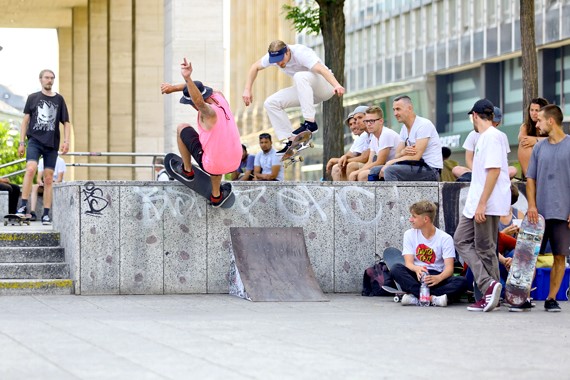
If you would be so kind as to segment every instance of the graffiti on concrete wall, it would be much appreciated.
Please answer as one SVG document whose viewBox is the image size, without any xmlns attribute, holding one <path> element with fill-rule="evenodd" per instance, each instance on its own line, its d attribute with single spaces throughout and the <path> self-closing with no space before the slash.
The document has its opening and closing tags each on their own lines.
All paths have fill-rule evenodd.
<svg viewBox="0 0 570 380">
<path fill-rule="evenodd" d="M 163 192 L 163 187 L 156 187 L 134 187 L 134 192 L 140 196 L 141 211 L 143 220 L 152 221 L 158 221 L 162 219 L 166 213 L 170 213 L 171 216 L 177 219 L 183 219 L 184 214 L 191 210 L 196 210 L 197 216 L 202 217 L 203 213 L 201 209 L 197 204 L 198 200 L 197 196 L 193 191 L 184 192 L 177 190 L 177 187 L 165 187 Z"/>
<path fill-rule="evenodd" d="M 85 212 L 86 215 L 93 216 L 102 216 L 101 212 L 109 205 L 109 201 L 104 196 L 102 189 L 94 186 L 96 185 L 92 182 L 87 182 L 82 190 L 84 196 L 83 200 L 87 206 L 87 210 Z"/>
</svg>

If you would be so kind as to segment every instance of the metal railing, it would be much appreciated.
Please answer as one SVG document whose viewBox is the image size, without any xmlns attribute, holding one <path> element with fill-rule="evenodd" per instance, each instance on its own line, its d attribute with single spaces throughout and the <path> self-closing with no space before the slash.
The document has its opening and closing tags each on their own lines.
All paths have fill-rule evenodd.
<svg viewBox="0 0 570 380">
<path fill-rule="evenodd" d="M 88 167 L 129 168 L 151 168 L 151 179 L 154 179 L 154 175 L 156 166 L 154 163 L 156 157 L 164 157 L 166 153 L 143 153 L 121 152 L 70 152 L 64 155 L 60 154 L 63 157 L 67 156 L 90 157 L 109 157 L 113 156 L 118 157 L 152 157 L 151 164 L 138 164 L 116 163 L 74 163 L 76 162 L 69 163 L 65 162 L 67 167 Z M 0 165 L 0 169 L 19 164 L 27 160 L 23 158 Z M 2 176 L 0 178 L 7 178 L 24 173 L 25 173 L 25 169 L 21 169 Z"/>
</svg>

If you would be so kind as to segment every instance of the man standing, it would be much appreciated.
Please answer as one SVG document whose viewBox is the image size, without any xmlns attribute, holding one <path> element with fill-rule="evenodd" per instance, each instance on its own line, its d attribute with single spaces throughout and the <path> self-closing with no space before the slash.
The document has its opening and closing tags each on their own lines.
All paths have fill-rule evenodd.
<svg viewBox="0 0 570 380">
<path fill-rule="evenodd" d="M 263 133 L 259 135 L 259 142 L 261 151 L 256 154 L 254 162 L 254 181 L 283 181 L 284 173 L 280 158 L 277 155 L 275 150 L 272 146 L 272 142 L 271 135 L 267 133 Z"/>
<path fill-rule="evenodd" d="M 315 105 L 331 98 L 335 94 L 341 97 L 346 91 L 339 83 L 329 68 L 325 66 L 313 50 L 303 45 L 286 45 L 283 41 L 277 40 L 270 43 L 267 54 L 252 65 L 249 71 L 243 94 L 243 101 L 247 107 L 253 102 L 252 88 L 258 72 L 272 66 L 278 66 L 286 74 L 293 78 L 294 85 L 279 91 L 267 98 L 264 105 L 271 123 L 279 140 L 289 139 L 283 148 L 277 154 L 283 155 L 289 147 L 294 136 L 304 131 L 316 132 L 318 127 L 315 121 Z M 292 127 L 285 109 L 300 106 L 304 120 L 300 127 L 292 132 Z"/>
<path fill-rule="evenodd" d="M 24 117 L 22 121 L 18 154 L 22 157 L 26 151 L 27 162 L 23 185 L 21 204 L 16 213 L 20 215 L 26 215 L 28 210 L 27 205 L 40 156 L 44 158 L 44 211 L 41 219 L 43 225 L 51 225 L 51 219 L 49 215 L 52 201 L 52 191 L 54 171 L 58 155 L 58 151 L 60 144 L 60 123 L 64 125 L 64 139 L 61 151 L 64 154 L 68 152 L 71 127 L 68 111 L 64 98 L 51 90 L 56 76 L 52 70 L 41 70 L 39 77 L 42 89 L 41 91 L 29 95 L 24 110 Z M 27 136 L 28 141 L 27 151 L 24 140 Z"/>
<path fill-rule="evenodd" d="M 506 215 L 509 211 L 511 195 L 505 141 L 501 134 L 492 124 L 494 113 L 494 106 L 488 99 L 481 99 L 476 102 L 469 113 L 472 117 L 474 128 L 480 135 L 473 157 L 472 179 L 464 209 L 454 235 L 455 248 L 459 254 L 467 263 L 473 272 L 475 281 L 478 287 L 484 295 L 481 299 L 466 308 L 471 311 L 492 311 L 498 304 L 502 288 L 496 250 L 498 234 L 498 223 L 501 215 Z"/>
<path fill-rule="evenodd" d="M 192 64 L 184 58 L 181 68 L 181 74 L 186 84 L 171 85 L 164 82 L 161 86 L 161 93 L 166 94 L 176 91 L 184 91 L 180 102 L 191 106 L 198 111 L 197 120 L 197 128 L 200 134 L 190 124 L 180 124 L 177 129 L 177 143 L 183 162 L 181 166 L 171 168 L 180 176 L 176 178 L 188 182 L 194 180 L 194 173 L 191 162 L 192 157 L 205 172 L 209 174 L 212 186 L 212 192 L 210 196 L 211 206 L 216 207 L 222 206 L 232 193 L 232 188 L 230 184 L 221 185 L 222 176 L 235 170 L 239 165 L 242 153 L 239 132 L 228 103 L 222 93 L 204 85 L 199 81 L 192 81 L 191 76 L 193 71 Z"/>
<path fill-rule="evenodd" d="M 393 102 L 393 109 L 394 115 L 398 122 L 403 123 L 400 134 L 401 141 L 397 149 L 396 158 L 387 162 L 381 169 L 380 174 L 387 181 L 438 181 L 440 177 L 439 173 L 443 167 L 443 160 L 441 152 L 441 143 L 435 127 L 430 120 L 416 115 L 410 97 L 403 95 L 395 98 Z M 372 175 L 379 172 L 371 171 Z"/>
<path fill-rule="evenodd" d="M 545 310 L 551 312 L 560 312 L 561 308 L 556 300 L 556 296 L 558 292 L 564 276 L 566 259 L 570 254 L 570 194 L 568 190 L 570 186 L 570 137 L 562 130 L 563 113 L 557 105 L 545 105 L 539 112 L 536 126 L 542 135 L 547 135 L 547 138 L 537 143 L 532 151 L 531 158 L 526 175 L 527 179 L 528 217 L 531 223 L 537 223 L 539 213 L 544 216 L 546 224 L 540 253 L 543 253 L 548 241 L 550 241 L 554 258 L 550 279 L 549 293 L 544 305 Z"/>
</svg>

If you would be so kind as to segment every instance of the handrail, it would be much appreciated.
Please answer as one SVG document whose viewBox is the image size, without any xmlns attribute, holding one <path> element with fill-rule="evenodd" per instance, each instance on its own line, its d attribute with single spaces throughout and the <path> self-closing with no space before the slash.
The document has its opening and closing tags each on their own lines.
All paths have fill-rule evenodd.
<svg viewBox="0 0 570 380">
<path fill-rule="evenodd" d="M 24 158 L 20 159 L 18 159 L 4 164 L 0 165 L 0 169 L 10 166 L 18 164 L 22 162 L 24 162 L 27 160 Z"/>
</svg>

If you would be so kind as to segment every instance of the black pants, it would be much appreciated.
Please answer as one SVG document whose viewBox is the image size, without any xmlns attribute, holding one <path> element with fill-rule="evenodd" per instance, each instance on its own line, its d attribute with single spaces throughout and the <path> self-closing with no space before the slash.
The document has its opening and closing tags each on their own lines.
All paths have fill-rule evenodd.
<svg viewBox="0 0 570 380">
<path fill-rule="evenodd" d="M 446 294 L 450 302 L 458 300 L 461 295 L 467 290 L 467 282 L 464 276 L 451 276 L 434 286 L 430 288 L 430 295 L 439 296 Z M 409 269 L 404 264 L 397 264 L 392 267 L 391 272 L 393 278 L 401 287 L 403 291 L 411 293 L 419 299 L 420 288 L 421 284 L 417 279 L 416 273 Z M 442 273 L 434 270 L 429 270 L 430 275 L 437 275 Z"/>
<path fill-rule="evenodd" d="M 21 192 L 19 185 L 13 184 L 4 183 L 0 183 L 0 191 L 8 191 L 9 195 L 9 213 L 11 214 L 15 214 L 17 210 L 18 199 L 19 199 Z"/>
</svg>

